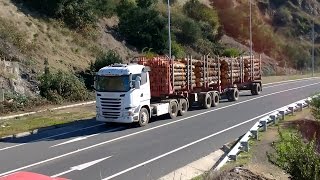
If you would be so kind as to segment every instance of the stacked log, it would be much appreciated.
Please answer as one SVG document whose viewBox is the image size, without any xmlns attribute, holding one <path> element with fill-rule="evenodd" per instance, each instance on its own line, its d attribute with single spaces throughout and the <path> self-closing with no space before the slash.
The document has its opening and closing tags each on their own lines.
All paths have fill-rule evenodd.
<svg viewBox="0 0 320 180">
<path fill-rule="evenodd" d="M 241 64 L 239 59 L 231 58 L 223 58 L 219 60 L 221 64 L 220 67 L 221 74 L 220 76 L 222 85 L 225 86 L 229 84 L 237 83 L 241 81 Z"/>
<path fill-rule="evenodd" d="M 177 90 L 183 90 L 188 88 L 188 76 L 187 63 L 184 61 L 174 61 L 173 66 L 174 66 L 173 70 L 174 68 L 173 76 L 174 74 L 174 89 Z M 196 78 L 194 70 L 191 75 L 191 72 L 189 75 L 189 86 L 193 86 L 193 88 L 196 84 Z M 192 66 L 193 68 L 195 67 L 193 66 Z"/>
<path fill-rule="evenodd" d="M 218 63 L 217 63 L 211 59 L 210 58 L 207 62 L 207 63 L 203 60 L 193 60 L 193 64 L 195 67 L 195 69 L 194 69 L 196 80 L 195 78 L 197 88 L 200 88 L 206 85 L 206 84 L 209 86 L 213 84 L 216 84 L 218 80 Z"/>
<path fill-rule="evenodd" d="M 260 78 L 260 60 L 258 59 L 253 59 L 253 62 L 251 62 L 250 58 L 250 57 L 243 60 L 244 66 L 244 81 L 255 80 Z M 253 77 L 251 80 L 251 73 L 253 73 Z"/>
</svg>

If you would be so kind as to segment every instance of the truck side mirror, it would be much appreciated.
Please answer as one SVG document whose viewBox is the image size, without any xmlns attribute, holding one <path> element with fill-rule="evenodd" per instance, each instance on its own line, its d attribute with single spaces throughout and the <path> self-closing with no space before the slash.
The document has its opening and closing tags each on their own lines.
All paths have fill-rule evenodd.
<svg viewBox="0 0 320 180">
<path fill-rule="evenodd" d="M 141 83 L 141 79 L 138 75 L 135 80 L 135 87 L 136 89 L 140 89 Z"/>
</svg>

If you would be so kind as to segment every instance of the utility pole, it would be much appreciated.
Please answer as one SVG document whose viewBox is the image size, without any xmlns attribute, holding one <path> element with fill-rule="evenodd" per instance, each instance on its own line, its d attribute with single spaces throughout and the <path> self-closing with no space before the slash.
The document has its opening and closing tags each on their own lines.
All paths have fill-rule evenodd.
<svg viewBox="0 0 320 180">
<path fill-rule="evenodd" d="M 250 8 L 250 58 L 252 61 L 252 54 L 253 56 L 252 52 L 253 54 L 252 50 L 253 52 L 252 47 L 252 0 L 249 0 Z"/>
<path fill-rule="evenodd" d="M 314 30 L 315 32 L 314 27 L 314 19 L 313 19 L 312 34 L 312 77 L 314 77 L 314 62 L 315 58 L 314 57 L 314 45 L 315 41 L 314 43 L 315 39 L 315 34 Z"/>
<path fill-rule="evenodd" d="M 169 55 L 170 59 L 172 58 L 171 51 L 171 32 L 170 28 L 171 30 L 171 25 L 170 21 L 171 17 L 170 2 L 170 0 L 167 1 L 168 7 L 168 36 L 169 50 Z"/>
</svg>

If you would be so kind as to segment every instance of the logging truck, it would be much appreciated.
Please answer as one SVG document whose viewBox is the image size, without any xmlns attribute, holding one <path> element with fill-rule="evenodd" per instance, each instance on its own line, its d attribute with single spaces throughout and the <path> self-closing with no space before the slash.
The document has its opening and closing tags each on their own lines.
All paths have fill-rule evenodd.
<svg viewBox="0 0 320 180">
<path fill-rule="evenodd" d="M 128 64 L 115 64 L 102 68 L 97 72 L 95 77 L 96 103 L 96 120 L 104 122 L 131 123 L 136 122 L 141 126 L 145 126 L 153 116 L 159 116 L 166 115 L 170 118 L 185 115 L 188 110 L 195 106 L 207 109 L 218 106 L 220 100 L 225 98 L 229 101 L 237 101 L 239 97 L 239 91 L 244 90 L 250 90 L 252 95 L 257 95 L 262 91 L 261 70 L 261 58 L 257 59 L 250 57 L 239 57 L 235 58 L 203 56 L 197 60 L 189 56 L 183 59 L 174 60 L 161 56 L 155 57 L 139 57 Z"/>
</svg>

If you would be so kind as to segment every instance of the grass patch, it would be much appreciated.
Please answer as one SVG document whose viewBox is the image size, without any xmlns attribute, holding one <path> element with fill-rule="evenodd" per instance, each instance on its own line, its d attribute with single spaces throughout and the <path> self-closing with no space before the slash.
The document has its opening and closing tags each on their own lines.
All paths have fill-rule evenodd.
<svg viewBox="0 0 320 180">
<path fill-rule="evenodd" d="M 270 76 L 262 77 L 262 80 L 264 84 L 269 83 L 283 81 L 290 80 L 294 80 L 303 78 L 307 78 L 312 77 L 311 74 L 305 74 L 303 75 L 298 75 L 282 76 Z M 315 73 L 315 77 L 320 77 L 320 73 Z"/>
<path fill-rule="evenodd" d="M 0 123 L 0 137 L 1 137 L 18 133 L 22 132 L 29 131 L 40 128 L 54 126 L 68 123 L 77 121 L 90 119 L 94 117 L 95 116 L 95 112 L 93 106 L 85 106 L 81 107 L 56 111 L 50 111 L 35 115 L 28 116 L 15 119 L 11 119 L 2 121 Z"/>
</svg>

